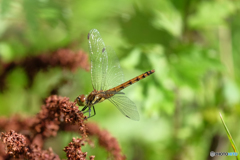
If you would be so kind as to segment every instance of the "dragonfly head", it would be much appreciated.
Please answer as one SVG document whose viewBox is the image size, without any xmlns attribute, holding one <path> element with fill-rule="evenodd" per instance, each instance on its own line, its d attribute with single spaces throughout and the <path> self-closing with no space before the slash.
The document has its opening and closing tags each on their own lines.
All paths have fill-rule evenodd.
<svg viewBox="0 0 240 160">
<path fill-rule="evenodd" d="M 79 106 L 85 106 L 85 98 L 86 100 L 85 95 L 81 94 L 83 95 L 79 95 L 75 100 Z"/>
</svg>

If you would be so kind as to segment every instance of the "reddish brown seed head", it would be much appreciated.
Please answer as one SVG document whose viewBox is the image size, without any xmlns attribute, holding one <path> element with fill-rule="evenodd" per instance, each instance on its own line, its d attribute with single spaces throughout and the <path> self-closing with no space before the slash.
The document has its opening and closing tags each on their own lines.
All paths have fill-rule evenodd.
<svg viewBox="0 0 240 160">
<path fill-rule="evenodd" d="M 86 99 L 85 95 L 81 94 L 83 95 L 79 95 L 75 100 L 79 106 L 84 106 L 85 104 L 85 99 Z"/>
</svg>

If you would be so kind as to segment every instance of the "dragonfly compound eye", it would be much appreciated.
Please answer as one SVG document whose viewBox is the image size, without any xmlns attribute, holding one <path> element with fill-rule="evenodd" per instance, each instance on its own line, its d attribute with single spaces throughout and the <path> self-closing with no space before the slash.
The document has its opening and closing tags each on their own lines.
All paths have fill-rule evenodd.
<svg viewBox="0 0 240 160">
<path fill-rule="evenodd" d="M 83 95 L 81 95 L 77 97 L 75 101 L 76 101 L 79 106 L 84 106 L 85 100 L 85 96 Z"/>
</svg>

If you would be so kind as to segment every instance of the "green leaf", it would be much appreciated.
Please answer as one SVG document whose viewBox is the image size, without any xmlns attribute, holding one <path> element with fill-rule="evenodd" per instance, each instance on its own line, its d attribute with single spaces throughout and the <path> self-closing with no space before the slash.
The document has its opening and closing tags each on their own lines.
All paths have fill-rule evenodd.
<svg viewBox="0 0 240 160">
<path fill-rule="evenodd" d="M 222 113 L 219 113 L 220 115 L 221 120 L 223 124 L 225 130 L 227 134 L 229 140 L 234 151 L 234 152 L 239 153 L 238 150 L 237 149 L 234 141 L 230 133 L 230 132 L 227 127 L 225 123 L 221 114 Z M 239 158 L 239 154 L 238 155 L 237 157 L 236 155 L 236 159 L 238 160 Z"/>
<path fill-rule="evenodd" d="M 199 3 L 198 4 L 198 8 L 196 13 L 191 16 L 190 15 L 189 26 L 192 28 L 196 29 L 201 28 L 212 27 L 216 27 L 219 25 L 224 25 L 225 23 L 225 19 L 233 13 L 237 8 L 231 1 L 203 1 Z"/>
</svg>

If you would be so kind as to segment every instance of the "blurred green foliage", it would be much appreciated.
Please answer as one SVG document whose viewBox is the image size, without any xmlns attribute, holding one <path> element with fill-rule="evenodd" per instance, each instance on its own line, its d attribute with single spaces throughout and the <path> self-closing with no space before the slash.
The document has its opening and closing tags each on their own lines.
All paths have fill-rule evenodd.
<svg viewBox="0 0 240 160">
<path fill-rule="evenodd" d="M 220 0 L 204 1 L 200 0 L 158 1 L 151 0 L 145 1 L 126 0 L 120 1 L 104 0 L 100 1 L 34 0 L 0 0 L 0 59 L 6 62 L 14 61 L 28 56 L 41 54 L 47 51 L 68 47 L 74 50 L 82 49 L 88 51 L 87 33 L 94 28 L 98 29 L 105 43 L 112 46 L 115 50 L 119 58 L 127 80 L 154 68 L 156 73 L 125 90 L 126 94 L 137 104 L 141 118 L 140 122 L 134 122 L 122 116 L 120 112 L 108 102 L 104 102 L 96 106 L 97 114 L 91 121 L 96 121 L 99 125 L 112 133 L 119 141 L 123 150 L 128 159 L 208 159 L 212 144 L 219 143 L 218 150 L 213 151 L 223 152 L 232 151 L 223 127 L 217 114 L 221 112 L 225 114 L 225 120 L 237 146 L 240 146 L 240 139 L 238 126 L 240 111 L 240 24 L 239 18 L 240 1 Z M 35 76 L 33 84 L 30 88 L 27 87 L 28 81 L 26 74 L 22 68 L 17 68 L 6 76 L 8 89 L 0 93 L 0 114 L 9 116 L 15 113 L 34 115 L 40 108 L 43 99 L 49 96 L 52 89 L 58 87 L 59 95 L 70 97 L 72 101 L 78 94 L 88 94 L 92 89 L 90 77 L 90 73 L 80 69 L 74 73 L 63 71 L 59 68 L 52 68 L 47 72 L 40 72 Z M 86 148 L 88 155 L 94 154 L 99 159 L 105 159 L 107 154 L 96 145 L 96 149 Z M 67 140 L 56 138 L 49 146 L 57 145 L 62 140 L 61 146 L 66 146 L 73 136 L 68 136 Z M 61 79 L 68 79 L 68 83 L 59 87 L 58 85 Z M 55 152 L 65 156 L 62 150 L 57 146 Z M 215 142 L 214 137 L 224 137 Z"/>
</svg>

